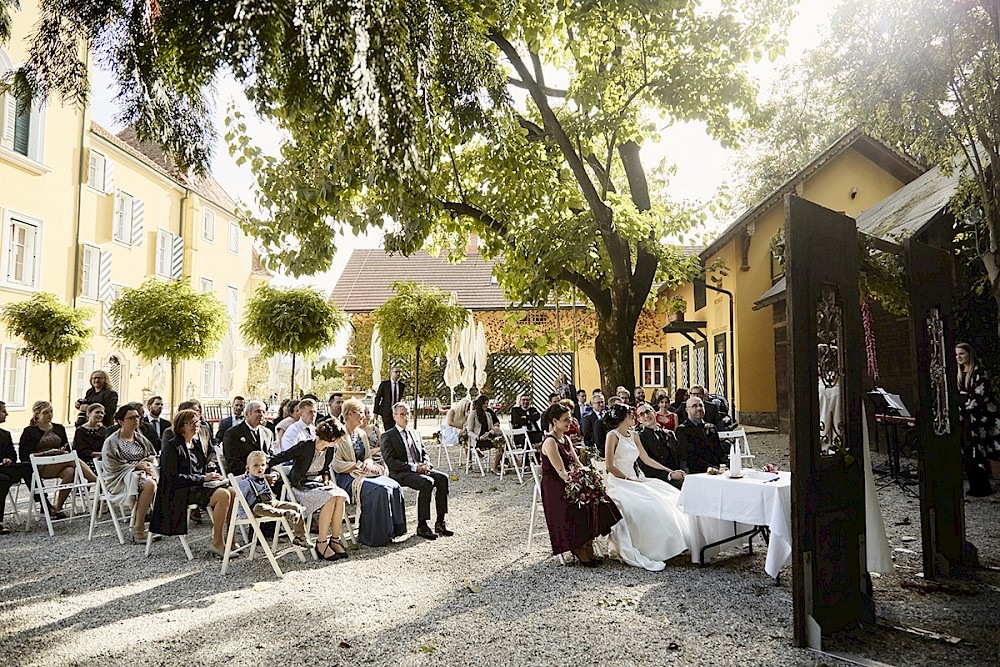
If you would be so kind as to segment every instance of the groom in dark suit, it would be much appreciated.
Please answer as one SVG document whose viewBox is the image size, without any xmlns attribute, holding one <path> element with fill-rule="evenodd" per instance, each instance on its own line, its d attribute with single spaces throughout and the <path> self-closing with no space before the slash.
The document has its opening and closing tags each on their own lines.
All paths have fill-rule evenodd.
<svg viewBox="0 0 1000 667">
<path fill-rule="evenodd" d="M 393 406 L 402 400 L 404 394 L 405 384 L 400 381 L 402 370 L 398 367 L 393 367 L 390 372 L 390 379 L 382 381 L 376 393 L 374 401 L 374 412 L 382 418 L 385 432 L 391 430 L 395 423 L 393 415 Z"/>
<path fill-rule="evenodd" d="M 455 534 L 446 527 L 445 519 L 448 509 L 449 476 L 432 468 L 424 449 L 421 436 L 416 430 L 408 428 L 409 409 L 405 403 L 398 402 L 391 407 L 395 426 L 385 430 L 380 441 L 382 455 L 390 476 L 401 485 L 418 490 L 418 520 L 417 535 L 431 541 L 439 536 L 450 536 Z M 433 532 L 429 529 L 431 489 L 435 491 L 437 517 Z"/>
</svg>

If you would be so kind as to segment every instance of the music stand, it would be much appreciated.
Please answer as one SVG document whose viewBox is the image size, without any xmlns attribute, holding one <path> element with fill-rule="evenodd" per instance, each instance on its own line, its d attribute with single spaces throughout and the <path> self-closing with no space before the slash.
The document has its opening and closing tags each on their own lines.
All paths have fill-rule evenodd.
<svg viewBox="0 0 1000 667">
<path fill-rule="evenodd" d="M 901 444 L 899 434 L 899 422 L 895 420 L 884 418 L 901 418 L 911 419 L 910 414 L 898 396 L 889 394 L 879 387 L 867 394 L 875 410 L 876 437 L 875 442 L 877 447 L 878 441 L 878 427 L 882 426 L 885 430 L 886 440 L 888 445 L 887 470 L 874 468 L 881 478 L 889 477 L 891 479 L 884 486 L 894 483 L 904 491 L 916 495 L 909 486 L 916 483 L 908 471 L 907 479 L 902 479 L 900 459 Z"/>
</svg>

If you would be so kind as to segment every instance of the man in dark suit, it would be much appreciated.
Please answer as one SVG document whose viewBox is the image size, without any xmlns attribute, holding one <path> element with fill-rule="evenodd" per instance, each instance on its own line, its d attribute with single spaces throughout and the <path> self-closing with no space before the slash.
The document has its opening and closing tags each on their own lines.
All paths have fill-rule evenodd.
<svg viewBox="0 0 1000 667">
<path fill-rule="evenodd" d="M 246 403 L 244 397 L 240 396 L 236 396 L 233 400 L 232 407 L 232 415 L 221 419 L 214 437 L 214 444 L 218 445 L 222 444 L 226 433 L 228 430 L 240 424 L 245 420 L 244 413 Z"/>
<path fill-rule="evenodd" d="M 159 453 L 162 438 L 165 431 L 171 427 L 170 421 L 161 417 L 163 406 L 163 401 L 161 396 L 154 396 L 148 399 L 146 406 L 147 410 L 147 415 L 144 423 L 148 425 L 156 437 L 152 442 L 154 448 Z"/>
<path fill-rule="evenodd" d="M 30 462 L 17 463 L 17 454 L 15 450 L 10 432 L 5 429 L 0 428 L 0 534 L 9 534 L 10 530 L 4 527 L 2 522 L 4 517 L 8 492 L 11 488 L 21 482 L 30 487 L 31 471 Z M 8 415 L 4 401 L 0 401 L 0 423 L 4 423 Z"/>
<path fill-rule="evenodd" d="M 598 393 L 593 395 L 591 402 L 591 411 L 583 416 L 581 422 L 581 433 L 585 446 L 603 448 L 603 441 L 602 439 L 599 446 L 595 437 L 599 435 L 597 431 L 604 432 L 604 428 L 598 428 L 598 421 L 603 426 L 603 418 L 605 406 L 605 399 L 603 394 Z"/>
<path fill-rule="evenodd" d="M 252 400 L 246 404 L 245 420 L 227 431 L 222 443 L 224 460 L 227 472 L 237 476 L 245 472 L 247 456 L 253 451 L 262 451 L 270 457 L 274 454 L 274 436 L 269 429 L 263 426 L 264 406 L 262 401 Z"/>
<path fill-rule="evenodd" d="M 333 417 L 335 417 L 342 420 L 342 408 L 344 401 L 343 392 L 335 392 L 330 395 L 328 402 L 328 413 L 317 418 L 316 423 L 317 427 L 321 423 Z"/>
<path fill-rule="evenodd" d="M 669 469 L 666 471 L 654 468 L 640 460 L 637 465 L 647 477 L 659 479 L 669 483 L 677 488 L 681 488 L 685 474 L 680 465 L 675 450 L 677 445 L 676 438 L 672 432 L 661 428 L 657 422 L 655 412 L 649 404 L 643 403 L 637 409 L 637 414 L 642 427 L 639 433 L 640 440 L 649 457 Z"/>
<path fill-rule="evenodd" d="M 710 467 L 717 467 L 726 461 L 728 456 L 721 446 L 716 428 L 704 420 L 705 409 L 703 400 L 693 395 L 686 403 L 688 419 L 675 430 L 679 449 L 680 459 L 686 463 L 688 473 L 704 473 Z"/>
<path fill-rule="evenodd" d="M 454 534 L 446 525 L 445 519 L 448 509 L 449 476 L 437 470 L 430 464 L 419 433 L 414 429 L 408 429 L 409 409 L 405 403 L 398 402 L 391 407 L 395 425 L 384 432 L 380 441 L 382 455 L 390 476 L 401 485 L 418 490 L 418 517 L 417 535 L 432 541 L 438 536 L 450 536 Z M 433 532 L 429 527 L 431 490 L 435 490 L 437 518 Z"/>
<path fill-rule="evenodd" d="M 376 393 L 374 401 L 374 412 L 382 418 L 385 432 L 391 430 L 395 423 L 393 413 L 393 406 L 402 400 L 405 388 L 405 384 L 400 381 L 402 370 L 398 367 L 393 367 L 390 372 L 390 378 L 381 383 Z"/>
<path fill-rule="evenodd" d="M 541 444 L 543 437 L 543 433 L 539 423 L 540 417 L 538 410 L 530 405 L 530 398 L 526 393 L 519 396 L 518 404 L 511 408 L 511 428 L 516 429 L 525 428 L 527 432 L 527 437 L 532 444 Z M 518 440 L 523 440 L 523 436 L 518 436 Z M 517 442 L 515 444 L 520 446 L 523 442 Z"/>
</svg>

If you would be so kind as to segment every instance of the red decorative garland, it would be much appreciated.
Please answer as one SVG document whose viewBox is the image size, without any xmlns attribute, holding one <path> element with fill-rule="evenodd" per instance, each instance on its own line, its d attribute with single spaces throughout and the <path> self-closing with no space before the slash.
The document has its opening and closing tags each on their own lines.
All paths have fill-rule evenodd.
<svg viewBox="0 0 1000 667">
<path fill-rule="evenodd" d="M 867 362 L 869 374 L 877 385 L 879 378 L 879 373 L 877 359 L 876 343 L 873 328 L 873 322 L 869 299 L 863 298 L 861 301 L 861 310 L 865 336 Z"/>
</svg>

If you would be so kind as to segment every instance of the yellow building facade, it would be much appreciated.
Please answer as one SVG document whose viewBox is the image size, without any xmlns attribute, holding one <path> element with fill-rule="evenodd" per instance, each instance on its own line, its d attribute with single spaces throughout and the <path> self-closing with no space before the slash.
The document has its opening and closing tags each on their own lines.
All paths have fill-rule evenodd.
<svg viewBox="0 0 1000 667">
<path fill-rule="evenodd" d="M 784 229 L 783 195 L 790 193 L 851 217 L 878 203 L 924 172 L 920 166 L 857 129 L 845 135 L 752 210 L 747 211 L 699 254 L 705 267 L 721 259 L 728 270 L 718 283 L 708 279 L 706 289 L 689 282 L 675 289 L 660 289 L 660 297 L 680 296 L 687 305 L 672 328 L 679 332 L 667 334 L 665 357 L 673 385 L 688 387 L 697 383 L 733 399 L 742 424 L 777 425 L 778 394 L 774 319 L 770 308 L 754 309 L 755 303 L 782 278 L 781 268 L 771 252 L 771 240 Z M 723 289 L 732 295 L 714 291 L 712 287 Z M 734 383 L 735 393 L 727 390 Z M 730 323 L 730 300 L 733 314 Z M 690 339 L 679 331 L 686 330 Z"/>
<path fill-rule="evenodd" d="M 92 309 L 95 333 L 91 350 L 70 364 L 54 369 L 53 398 L 57 421 L 76 417 L 71 404 L 87 390 L 89 374 L 98 367 L 107 371 L 123 400 L 141 400 L 155 393 L 168 397 L 170 386 L 169 365 L 162 361 L 141 359 L 108 338 L 108 308 L 123 288 L 138 285 L 150 276 L 165 280 L 190 280 L 196 290 L 213 292 L 227 307 L 232 322 L 224 343 L 210 360 L 180 364 L 177 397 L 219 402 L 245 390 L 250 351 L 238 335 L 238 318 L 248 294 L 269 277 L 235 219 L 235 203 L 211 176 L 200 178 L 179 174 L 157 148 L 139 144 L 130 129 L 116 135 L 90 121 L 90 109 L 34 102 L 28 114 L 8 92 L 0 97 L 0 218 L 4 224 L 0 245 L 0 305 L 23 300 L 40 291 L 53 292 L 63 302 Z M 10 428 L 26 426 L 33 401 L 48 398 L 48 366 L 33 364 L 18 354 L 20 342 L 0 332 L 0 398 L 8 403 Z M 0 48 L 0 73 L 15 68 L 26 56 L 27 38 L 37 17 L 37 3 L 23 2 L 21 11 L 13 11 L 12 40 Z"/>
</svg>

